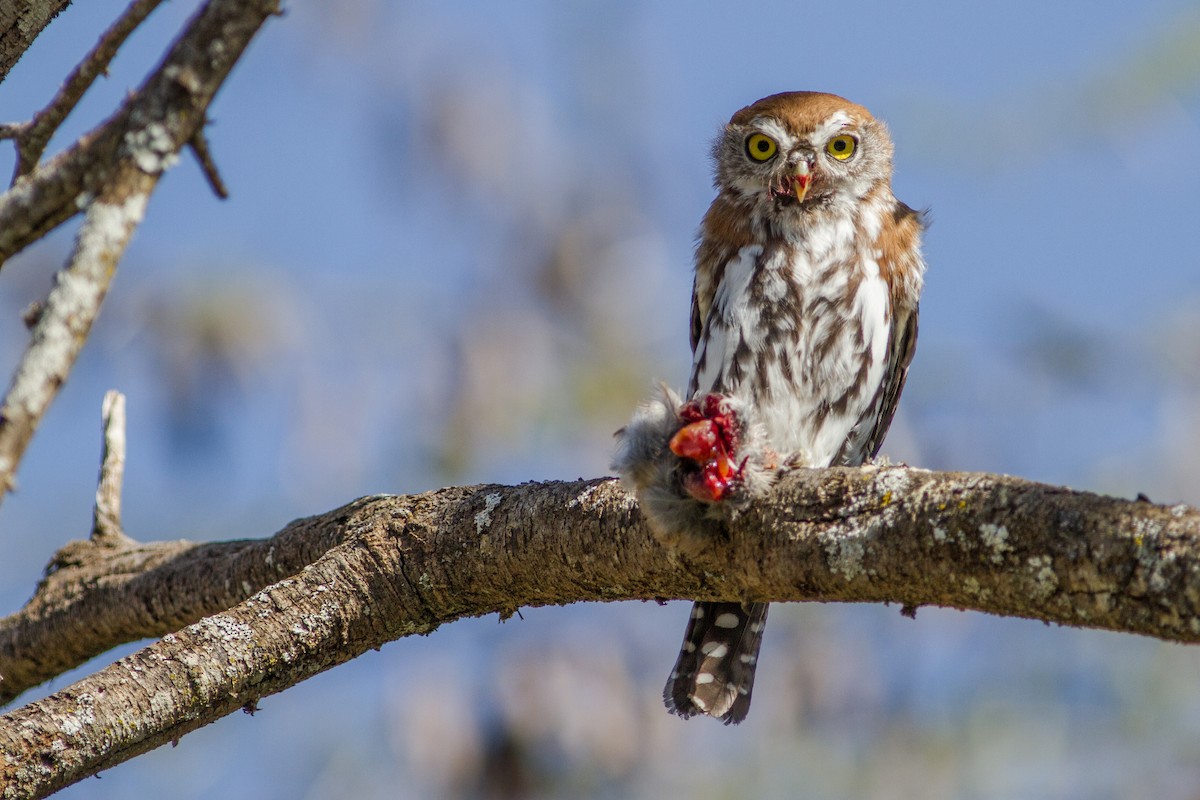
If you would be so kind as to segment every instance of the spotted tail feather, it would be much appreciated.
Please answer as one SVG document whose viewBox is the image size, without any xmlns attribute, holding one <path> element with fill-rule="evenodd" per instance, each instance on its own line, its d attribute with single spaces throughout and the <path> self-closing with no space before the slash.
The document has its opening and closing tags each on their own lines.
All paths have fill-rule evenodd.
<svg viewBox="0 0 1200 800">
<path fill-rule="evenodd" d="M 670 711 L 686 719 L 699 713 L 722 719 L 726 724 L 739 724 L 746 716 L 749 709 L 759 650 L 769 605 L 760 603 L 698 602 L 694 605 L 676 665 L 664 689 L 664 701 Z"/>
</svg>

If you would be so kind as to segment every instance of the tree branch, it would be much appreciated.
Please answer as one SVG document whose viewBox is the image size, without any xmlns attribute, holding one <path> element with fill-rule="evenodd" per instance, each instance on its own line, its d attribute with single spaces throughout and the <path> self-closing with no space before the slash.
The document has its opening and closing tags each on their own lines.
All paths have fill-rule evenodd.
<svg viewBox="0 0 1200 800">
<path fill-rule="evenodd" d="M 163 0 L 135 0 L 103 35 L 95 47 L 73 70 L 49 104 L 35 115 L 28 123 L 3 126 L 3 138 L 15 138 L 17 147 L 17 159 L 13 180 L 28 173 L 37 165 L 50 139 L 99 75 L 104 74 L 115 55 L 128 37 Z"/>
<path fill-rule="evenodd" d="M 90 205 L 67 265 L 56 277 L 56 283 L 39 314 L 28 346 L 20 361 L 0 411 L 0 501 L 12 487 L 16 469 L 39 423 L 73 367 L 111 284 L 117 264 L 142 217 L 150 194 L 159 176 L 127 168 L 120 180 L 114 179 Z"/>
<path fill-rule="evenodd" d="M 429 632 L 448 620 L 497 612 L 506 617 L 520 606 L 603 600 L 673 598 L 895 602 L 908 609 L 930 604 L 1143 634 L 1183 642 L 1200 642 L 1200 510 L 1111 498 L 994 475 L 930 472 L 897 466 L 797 471 L 736 520 L 703 558 L 690 564 L 662 550 L 640 518 L 636 505 L 612 480 L 452 488 L 417 496 L 369 498 L 304 523 L 309 535 L 334 544 L 307 567 L 55 694 L 0 718 L 0 782 L 8 797 L 39 797 L 180 736 L 259 699 L 401 636 Z M 265 560 L 262 546 L 230 558 Z"/>
<path fill-rule="evenodd" d="M 125 432 L 125 396 L 113 389 L 106 393 L 102 406 L 103 434 L 101 465 L 95 500 L 91 541 L 112 546 L 118 546 L 131 541 L 124 534 L 121 519 L 121 507 L 126 449 Z"/>
<path fill-rule="evenodd" d="M 220 175 L 204 132 L 205 120 L 196 130 L 188 144 L 196 159 L 213 193 L 221 200 L 226 200 L 229 196 L 228 190 Z"/>
<path fill-rule="evenodd" d="M 278 12 L 278 0 L 209 0 L 193 17 L 164 60 L 118 112 L 72 146 L 14 182 L 13 187 L 0 196 L 0 264 L 80 211 L 91 197 L 99 193 L 116 170 L 132 165 L 156 176 L 170 166 L 204 120 L 208 105 L 232 68 L 266 19 Z"/>
<path fill-rule="evenodd" d="M 19 611 L 0 620 L 0 705 L 8 703 L 30 688 L 74 668 L 120 644 L 163 635 L 236 605 L 258 590 L 298 572 L 344 538 L 354 525 L 357 503 L 319 518 L 296 520 L 270 539 L 201 543 L 178 541 L 140 543 L 128 540 L 114 547 L 91 540 L 70 542 L 54 556 L 32 599 Z"/>
<path fill-rule="evenodd" d="M 0 81 L 4 80 L 11 69 L 41 32 L 55 16 L 69 5 L 70 0 L 32 0 L 28 2 L 12 2 L 0 3 Z"/>
<path fill-rule="evenodd" d="M 73 255 L 42 311 L 0 412 L 0 502 L 12 487 L 16 470 L 36 428 L 74 364 L 110 284 L 117 263 L 143 213 L 147 200 L 161 175 L 202 125 L 210 102 L 247 45 L 266 19 L 277 11 L 278 0 L 210 0 L 193 17 L 162 63 L 117 114 L 64 152 L 14 182 L 13 187 L 0 196 L 0 262 L 85 208 L 88 212 Z M 150 0 L 138 0 L 129 13 L 135 21 L 154 7 Z M 121 21 L 113 29 L 123 31 Z"/>
</svg>

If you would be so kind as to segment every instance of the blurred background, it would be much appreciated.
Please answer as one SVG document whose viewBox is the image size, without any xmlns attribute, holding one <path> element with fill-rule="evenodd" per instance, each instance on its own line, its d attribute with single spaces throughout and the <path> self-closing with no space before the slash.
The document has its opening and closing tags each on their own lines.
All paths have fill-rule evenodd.
<svg viewBox="0 0 1200 800">
<path fill-rule="evenodd" d="M 416 492 L 448 484 L 594 477 L 607 473 L 612 436 L 656 378 L 685 381 L 692 236 L 711 197 L 708 144 L 737 108 L 777 90 L 820 89 L 848 96 L 890 122 L 897 145 L 896 195 L 932 212 L 919 352 L 885 454 L 924 468 L 991 471 L 1160 502 L 1200 502 L 1200 11 L 1193 0 L 967 4 L 906 8 L 876 0 L 835 8 L 768 0 L 749 6 L 706 2 L 452 3 L 359 1 L 293 4 L 263 32 L 215 102 L 209 139 L 233 198 L 216 201 L 188 156 L 163 181 L 80 363 L 38 433 L 0 514 L 0 614 L 20 608 L 55 549 L 89 530 L 103 391 L 117 387 L 129 396 L 125 529 L 137 539 L 257 537 L 365 494 Z M 795 605 L 773 609 L 750 719 L 739 728 L 669 717 L 659 698 L 683 631 L 687 606 L 628 603 L 523 610 L 523 618 L 467 620 L 367 655 L 181 740 L 62 792 L 62 798 L 725 797 L 888 798 L 1200 798 L 1200 650 L 1146 639 L 928 608 L 909 621 L 895 607 Z M 124 3 L 96 0 L 69 7 L 0 85 L 0 118 L 21 120 L 40 107 Z M 51 147 L 63 147 L 108 114 L 156 61 L 195 3 L 166 4 L 136 35 Z M 20 311 L 47 292 L 74 233 L 65 229 L 5 267 L 0 279 L 0 358 L 7 376 L 27 341 Z M 0 175 L 11 171 L 11 148 L 2 144 Z M 26 701 L 75 679 L 65 675 Z"/>
</svg>

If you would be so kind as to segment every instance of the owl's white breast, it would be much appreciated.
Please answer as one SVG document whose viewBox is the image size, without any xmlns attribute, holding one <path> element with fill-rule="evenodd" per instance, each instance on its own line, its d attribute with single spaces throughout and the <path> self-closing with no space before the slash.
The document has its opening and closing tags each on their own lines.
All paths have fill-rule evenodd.
<svg viewBox="0 0 1200 800">
<path fill-rule="evenodd" d="M 831 225 L 802 241 L 742 247 L 725 266 L 694 359 L 689 393 L 719 392 L 737 395 L 755 407 L 774 449 L 818 467 L 832 463 L 855 424 L 871 407 L 885 374 L 891 313 L 889 291 L 871 251 L 855 246 L 855 226 L 847 220 L 845 225 Z"/>
</svg>

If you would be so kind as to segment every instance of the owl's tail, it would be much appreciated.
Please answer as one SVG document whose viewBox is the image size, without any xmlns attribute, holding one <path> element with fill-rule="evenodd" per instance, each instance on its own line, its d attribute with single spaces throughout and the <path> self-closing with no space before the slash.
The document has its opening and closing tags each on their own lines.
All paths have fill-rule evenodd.
<svg viewBox="0 0 1200 800">
<path fill-rule="evenodd" d="M 723 720 L 726 725 L 740 723 L 748 713 L 759 651 L 768 610 L 767 603 L 696 602 L 693 607 L 676 665 L 664 689 L 664 701 L 670 711 L 684 718 L 704 714 Z"/>
</svg>

